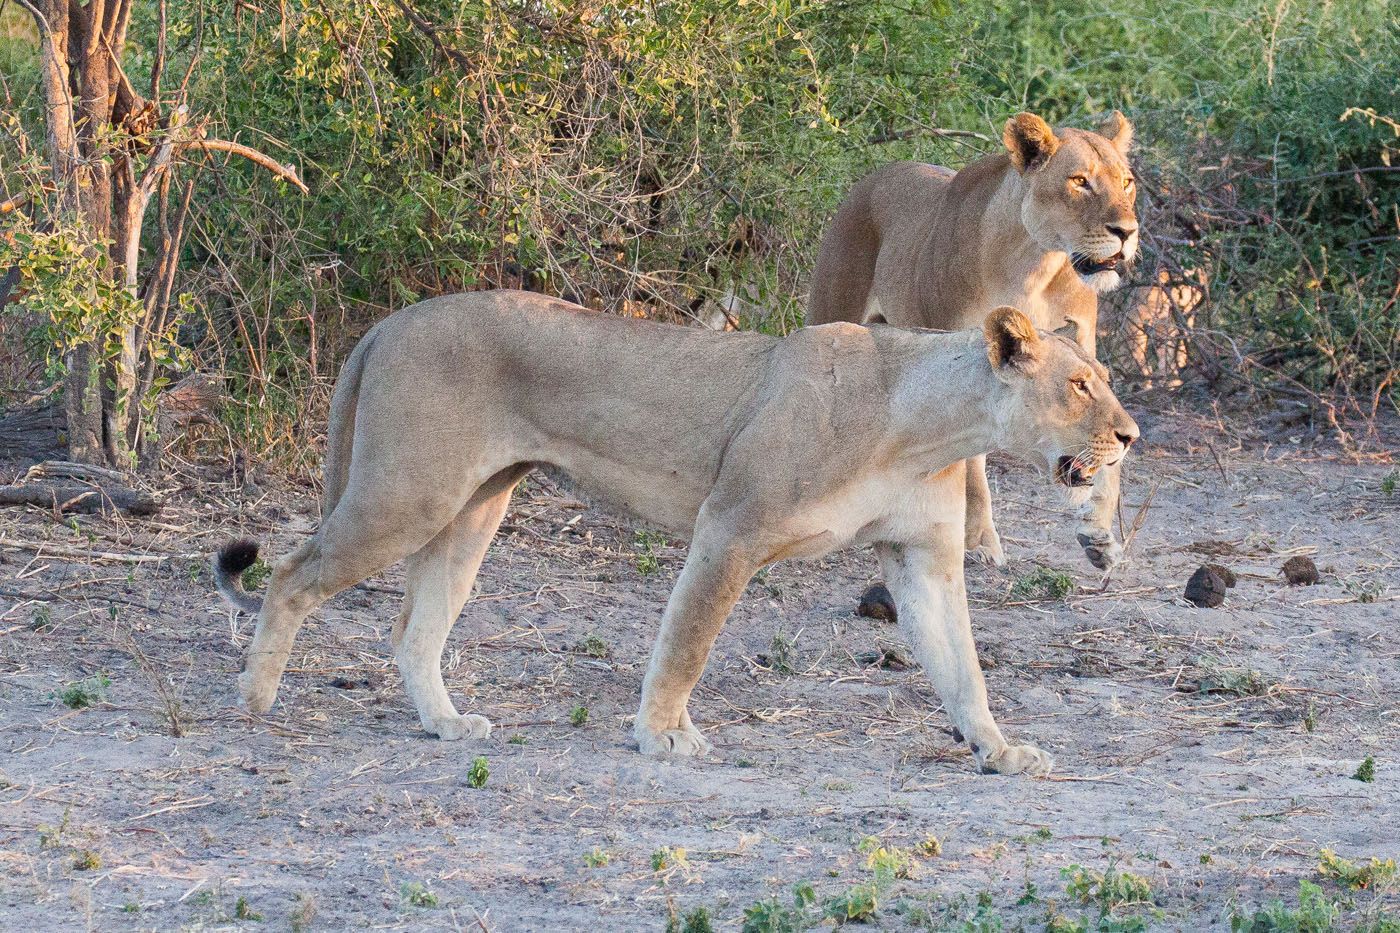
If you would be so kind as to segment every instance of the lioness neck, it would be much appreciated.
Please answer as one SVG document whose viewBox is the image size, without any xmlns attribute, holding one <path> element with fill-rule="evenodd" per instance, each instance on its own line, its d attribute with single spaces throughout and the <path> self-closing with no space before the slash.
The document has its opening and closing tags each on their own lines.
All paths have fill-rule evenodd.
<svg viewBox="0 0 1400 933">
<path fill-rule="evenodd" d="M 980 335 L 962 332 L 946 334 L 919 334 L 920 350 L 903 369 L 891 392 L 889 419 L 900 460 L 913 461 L 922 469 L 934 471 L 970 457 L 1005 448 L 1008 442 L 1009 406 L 1014 403 L 1007 386 L 992 373 L 985 343 Z"/>
<path fill-rule="evenodd" d="M 1066 252 L 1048 250 L 1038 243 L 1024 225 L 1022 210 L 1029 188 L 1020 172 L 1008 162 L 1001 179 L 980 222 L 979 239 L 984 281 L 1017 283 L 1015 293 L 988 296 L 992 304 L 1011 304 L 1036 317 L 1050 283 L 1070 260 Z"/>
</svg>

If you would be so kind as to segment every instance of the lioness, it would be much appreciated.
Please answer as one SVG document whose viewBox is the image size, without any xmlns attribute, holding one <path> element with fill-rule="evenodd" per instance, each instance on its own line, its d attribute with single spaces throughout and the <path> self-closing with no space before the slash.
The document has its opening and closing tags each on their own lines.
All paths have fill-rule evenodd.
<svg viewBox="0 0 1400 933">
<path fill-rule="evenodd" d="M 1126 158 L 1132 138 L 1132 125 L 1117 110 L 1097 133 L 1071 129 L 1052 130 L 1040 117 L 1022 112 L 1006 123 L 1003 136 L 1006 152 L 977 161 L 958 172 L 938 166 L 909 162 L 887 165 L 858 182 L 843 202 L 822 241 L 810 290 L 808 324 L 846 321 L 953 330 L 975 327 L 1000 304 L 1018 306 L 1043 330 L 1065 330 L 1092 356 L 1095 352 L 1098 294 L 1120 285 L 1120 267 L 1134 258 L 1138 244 L 1134 180 Z M 1077 537 L 1090 562 L 1105 570 L 1120 561 L 1122 550 L 1111 529 L 1119 492 L 1119 470 L 1101 470 L 1082 512 Z M 994 524 L 983 456 L 968 468 L 966 542 L 970 553 L 997 564 L 1004 563 L 1004 552 Z"/>
<path fill-rule="evenodd" d="M 333 394 L 325 466 L 323 521 L 315 534 L 276 565 L 263 601 L 243 592 L 239 576 L 256 558 L 255 542 L 225 546 L 214 562 L 218 587 L 234 606 L 260 615 L 238 685 L 247 708 L 260 713 L 272 706 L 295 634 L 306 615 L 330 596 L 407 557 L 406 597 L 391 636 L 402 677 L 426 731 L 447 740 L 488 735 L 488 719 L 456 712 L 441 678 L 440 655 L 516 484 L 535 466 L 567 476 L 577 490 L 690 540 L 689 555 L 671 596 L 644 682 L 634 737 L 645 754 L 703 755 L 711 746 L 692 723 L 686 707 L 721 626 L 752 575 L 765 564 L 792 557 L 814 557 L 851 544 L 874 543 L 905 633 L 982 771 L 1048 771 L 1050 756 L 1029 745 L 1010 746 L 992 719 L 970 629 L 963 580 L 963 459 L 997 448 L 1018 453 L 1069 485 L 1081 484 L 1123 456 L 1139 430 L 1109 389 L 1103 368 L 1067 339 L 1038 333 L 1022 313 L 1005 307 L 988 316 L 983 333 L 936 334 L 843 324 L 802 329 L 783 339 L 752 333 L 721 333 L 601 315 L 537 294 L 501 290 L 436 298 L 400 311 L 374 326 L 350 355 Z"/>
</svg>

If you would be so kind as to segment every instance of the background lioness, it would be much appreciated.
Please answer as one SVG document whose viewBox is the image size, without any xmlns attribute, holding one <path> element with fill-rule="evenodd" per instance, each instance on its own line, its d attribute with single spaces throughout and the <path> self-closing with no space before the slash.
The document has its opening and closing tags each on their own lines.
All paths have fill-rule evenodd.
<svg viewBox="0 0 1400 933">
<path fill-rule="evenodd" d="M 1072 129 L 1052 130 L 1039 116 L 1021 112 L 1004 127 L 1005 152 L 977 161 L 958 172 L 938 166 L 910 162 L 888 165 L 860 181 L 843 202 L 822 241 L 810 291 L 809 325 L 843 320 L 956 330 L 977 326 L 999 304 L 1019 307 L 1043 330 L 1065 330 L 1092 356 L 1096 351 L 1097 295 L 1120 285 L 1120 267 L 1134 258 L 1138 245 L 1134 179 L 1126 159 L 1132 136 L 1132 125 L 1116 110 L 1098 133 Z M 1104 570 L 1119 561 L 1122 551 L 1110 528 L 1118 500 L 1119 471 L 1102 470 L 1082 514 L 1077 536 L 1092 564 Z M 992 517 L 984 457 L 978 457 L 967 469 L 967 545 L 971 552 L 1000 565 L 1005 557 Z"/>
<path fill-rule="evenodd" d="M 875 543 L 905 632 L 982 770 L 1046 772 L 1050 757 L 1032 746 L 1009 746 L 991 716 L 970 630 L 962 574 L 962 459 L 996 448 L 1018 452 L 1066 484 L 1079 485 L 1122 457 L 1139 431 L 1108 388 L 1102 368 L 1068 339 L 1039 335 L 1025 316 L 1007 307 L 988 316 L 984 333 L 930 334 L 843 324 L 803 329 L 783 339 L 755 334 L 724 334 L 600 315 L 532 293 L 502 291 L 441 297 L 400 311 L 375 326 L 352 353 L 334 394 L 325 468 L 324 519 L 317 533 L 276 566 L 263 603 L 243 593 L 237 577 L 254 559 L 257 546 L 244 542 L 221 550 L 215 569 L 219 588 L 236 606 L 261 613 L 239 682 L 246 706 L 259 713 L 272 706 L 296 631 L 307 614 L 331 595 L 407 556 L 409 563 L 404 607 L 392 633 L 398 665 L 425 730 L 446 739 L 487 736 L 489 720 L 456 712 L 441 679 L 440 655 L 516 484 L 535 465 L 565 474 L 582 490 L 648 522 L 691 538 L 690 554 L 668 604 L 645 683 L 634 734 L 643 753 L 701 754 L 710 746 L 691 721 L 686 706 L 725 618 L 755 571 L 783 558 L 817 556 L 850 544 Z"/>
</svg>

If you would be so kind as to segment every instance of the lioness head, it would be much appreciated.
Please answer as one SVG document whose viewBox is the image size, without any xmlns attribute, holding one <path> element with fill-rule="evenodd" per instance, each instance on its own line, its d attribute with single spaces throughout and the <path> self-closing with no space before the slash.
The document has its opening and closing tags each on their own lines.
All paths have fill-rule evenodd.
<svg viewBox="0 0 1400 933">
<path fill-rule="evenodd" d="M 1133 136 L 1132 125 L 1116 110 L 1097 133 L 1073 129 L 1054 130 L 1039 117 L 1029 113 L 1019 113 L 1005 124 L 1003 139 L 1012 163 L 1027 182 L 1028 190 L 1021 207 L 1023 225 L 1035 241 L 1046 250 L 1066 252 L 1081 279 L 1097 292 L 1108 292 L 1120 284 L 1119 266 L 1132 260 L 1138 248 L 1138 224 L 1134 208 L 1136 184 L 1126 158 Z"/>
<path fill-rule="evenodd" d="M 1110 388 L 1108 371 L 1074 342 L 1062 336 L 1038 331 L 1026 316 L 1012 307 L 1000 307 L 990 314 L 984 324 L 988 356 L 997 378 L 1011 390 L 1012 400 L 1006 408 L 1007 450 L 1025 457 L 1052 474 L 1055 480 L 1069 487 L 1087 486 L 1098 469 L 1118 463 L 1140 434 L 1138 426 L 1122 407 Z"/>
</svg>

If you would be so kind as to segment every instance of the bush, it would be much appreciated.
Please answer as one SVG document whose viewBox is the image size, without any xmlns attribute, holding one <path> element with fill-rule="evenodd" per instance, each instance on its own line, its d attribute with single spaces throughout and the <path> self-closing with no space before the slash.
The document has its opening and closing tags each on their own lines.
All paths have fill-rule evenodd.
<svg viewBox="0 0 1400 933">
<path fill-rule="evenodd" d="M 192 295 L 175 336 L 200 367 L 227 373 L 236 396 L 223 418 L 252 455 L 310 467 L 316 460 L 315 429 L 343 354 L 371 324 L 399 306 L 445 291 L 502 286 L 533 288 L 621 314 L 720 322 L 782 334 L 801 321 L 805 283 L 822 229 L 851 183 L 876 165 L 906 157 L 958 166 L 999 147 L 1000 123 L 1022 108 L 1063 123 L 1090 127 L 1115 106 L 1137 122 L 1145 252 L 1136 281 L 1150 282 L 1158 269 L 1204 275 L 1207 300 L 1194 317 L 1189 362 L 1218 391 L 1265 386 L 1351 414 L 1397 405 L 1400 166 L 1400 11 L 1383 0 L 1281 5 L 1261 0 L 1013 0 L 897 5 L 868 0 L 776 0 L 580 6 L 552 0 L 411 0 L 412 18 L 391 0 L 290 1 L 279 5 L 170 3 L 167 74 L 180 74 L 198 51 L 189 95 L 227 136 L 256 125 L 258 145 L 299 166 L 313 196 L 282 199 L 278 180 L 242 161 L 209 160 L 199 179 L 175 293 Z M 33 32 L 13 5 L 0 12 L 0 63 L 13 75 L 0 128 L 0 178 L 29 177 L 36 153 L 21 151 L 20 139 L 43 139 Z M 157 30 L 153 5 L 138 5 L 124 67 L 135 85 L 147 85 Z M 7 394 L 57 377 L 28 362 L 0 366 Z M 4 334 L 6 361 L 56 346 L 54 337 L 25 349 L 21 323 Z M 1122 311 L 1142 296 L 1124 288 L 1109 303 Z M 979 134 L 952 138 L 926 132 L 935 126 Z"/>
</svg>

